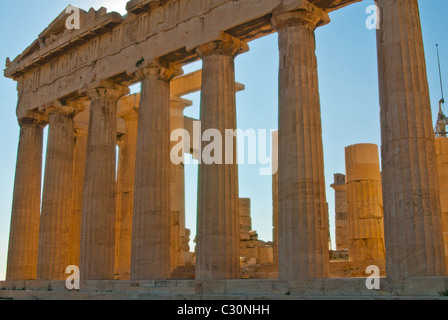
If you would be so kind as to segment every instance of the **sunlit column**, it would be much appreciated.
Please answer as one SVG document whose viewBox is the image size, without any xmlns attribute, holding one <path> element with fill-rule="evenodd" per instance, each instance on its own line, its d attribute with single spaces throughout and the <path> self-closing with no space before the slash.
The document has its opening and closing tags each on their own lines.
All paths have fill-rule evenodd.
<svg viewBox="0 0 448 320">
<path fill-rule="evenodd" d="M 419 11 L 417 0 L 378 0 L 377 4 L 381 13 L 381 21 L 377 36 L 382 143 L 382 159 L 384 214 L 387 276 L 393 278 L 423 276 L 437 276 L 445 274 L 445 261 L 441 220 L 441 213 L 435 153 L 435 145 L 425 59 Z"/>
<path fill-rule="evenodd" d="M 202 58 L 203 64 L 200 119 L 202 124 L 202 133 L 210 129 L 220 133 L 222 140 L 222 145 L 217 145 L 214 154 L 221 163 L 217 163 L 211 159 L 202 159 L 199 168 L 198 203 L 198 220 L 196 262 L 196 279 L 202 280 L 213 279 L 236 279 L 240 277 L 239 234 L 239 212 L 238 167 L 236 161 L 236 142 L 233 138 L 230 150 L 226 148 L 225 138 L 229 139 L 224 131 L 236 129 L 236 100 L 235 71 L 234 60 L 238 54 L 248 51 L 248 45 L 228 35 L 223 35 L 223 39 L 202 45 L 196 49 L 196 53 Z M 205 150 L 208 143 L 203 142 L 201 150 Z M 228 161 L 229 156 L 232 151 L 232 161 Z"/>
<path fill-rule="evenodd" d="M 121 280 L 130 280 L 131 258 L 132 228 L 133 212 L 135 172 L 135 163 L 137 139 L 138 117 L 138 111 L 133 108 L 119 115 L 119 116 L 125 120 L 126 126 L 126 130 L 121 143 L 120 149 L 119 174 L 120 184 L 119 195 L 121 199 L 117 214 L 116 247 L 116 271 L 117 277 Z"/>
<path fill-rule="evenodd" d="M 43 141 L 43 129 L 45 122 L 38 117 L 27 117 L 19 119 L 20 133 L 16 166 L 11 221 L 9 243 L 7 266 L 6 280 L 31 280 L 36 279 L 38 250 L 39 229 L 40 219 L 41 197 L 42 157 Z"/>
<path fill-rule="evenodd" d="M 384 263 L 385 258 L 384 237 L 383 206 L 381 176 L 379 161 L 378 146 L 373 144 L 358 144 L 350 146 L 345 149 L 346 175 L 346 194 L 349 229 L 348 235 L 350 260 L 354 262 L 361 270 L 365 270 L 369 265 L 379 265 L 378 261 Z"/>
<path fill-rule="evenodd" d="M 170 196 L 170 176 L 171 172 L 170 149 L 170 82 L 173 77 L 181 73 L 181 69 L 171 65 L 158 61 L 140 70 L 136 74 L 141 81 L 141 93 L 139 111 L 135 172 L 134 207 L 132 233 L 131 273 L 131 280 L 163 280 L 170 278 L 170 219 L 171 215 Z"/>
<path fill-rule="evenodd" d="M 49 112 L 49 125 L 45 172 L 42 202 L 42 208 L 39 235 L 39 248 L 37 270 L 37 280 L 62 280 L 66 278 L 65 271 L 69 263 L 69 243 L 72 206 L 74 134 L 74 118 L 76 110 L 69 107 L 59 106 L 61 107 L 53 107 Z"/>
<path fill-rule="evenodd" d="M 114 278 L 115 262 L 116 191 L 116 147 L 117 125 L 117 103 L 120 98 L 127 93 L 128 89 L 109 83 L 105 83 L 102 87 L 87 90 L 87 95 L 91 100 L 84 185 L 81 235 L 80 266 L 81 280 L 109 280 Z"/>
<path fill-rule="evenodd" d="M 329 270 L 329 255 L 328 240 L 329 232 L 325 185 L 323 148 L 317 62 L 315 51 L 315 28 L 329 21 L 328 14 L 304 0 L 303 7 L 291 12 L 278 12 L 274 14 L 273 22 L 279 36 L 280 65 L 279 82 L 279 229 L 279 279 L 296 279 L 327 278 Z"/>
</svg>

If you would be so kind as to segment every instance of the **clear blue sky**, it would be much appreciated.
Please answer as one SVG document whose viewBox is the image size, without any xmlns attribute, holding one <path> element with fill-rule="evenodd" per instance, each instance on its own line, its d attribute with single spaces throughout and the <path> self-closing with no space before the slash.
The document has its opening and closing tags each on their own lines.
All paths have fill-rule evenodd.
<svg viewBox="0 0 448 320">
<path fill-rule="evenodd" d="M 345 173 L 344 147 L 358 143 L 374 143 L 380 145 L 380 129 L 376 45 L 375 31 L 365 28 L 367 6 L 373 4 L 373 0 L 365 0 L 331 14 L 332 23 L 319 29 L 316 33 L 322 113 L 326 184 L 330 215 L 330 225 L 334 244 L 334 191 L 329 187 L 333 180 L 333 173 Z M 278 129 L 278 105 L 277 101 L 278 75 L 278 58 L 277 35 L 272 35 L 250 43 L 251 51 L 238 57 L 236 61 L 236 80 L 246 85 L 246 90 L 237 95 L 238 127 L 242 129 Z M 0 2 L 0 30 L 2 42 L 0 49 L 0 62 L 4 63 L 7 57 L 14 58 L 36 39 L 39 33 L 70 4 L 86 9 L 104 6 L 113 11 L 125 13 L 126 0 L 26 0 L 4 1 Z M 0 111 L 0 143 L 2 150 L 0 161 L 0 280 L 4 279 L 5 273 L 14 177 L 19 131 L 15 114 L 17 99 L 16 85 L 14 81 L 0 77 L 2 100 Z M 448 89 L 448 0 L 419 0 L 427 63 L 433 118 L 437 115 L 440 92 L 435 46 L 439 43 L 445 83 Z M 252 198 L 252 209 L 253 229 L 258 230 L 261 240 L 272 240 L 272 206 L 271 178 L 259 175 L 257 166 L 240 166 L 240 196 Z M 197 166 L 191 165 L 186 167 L 187 225 L 196 234 L 196 196 Z M 194 101 L 194 106 L 186 111 L 186 115 L 194 117 L 199 116 L 199 93 L 185 97 Z M 197 69 L 200 63 L 185 68 L 186 72 Z"/>
</svg>

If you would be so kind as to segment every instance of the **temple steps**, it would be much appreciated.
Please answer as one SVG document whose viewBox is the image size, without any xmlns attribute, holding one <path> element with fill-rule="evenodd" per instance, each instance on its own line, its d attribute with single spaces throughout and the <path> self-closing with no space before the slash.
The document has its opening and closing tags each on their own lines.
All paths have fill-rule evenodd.
<svg viewBox="0 0 448 320">
<path fill-rule="evenodd" d="M 385 278 L 380 278 L 380 290 L 369 290 L 366 286 L 366 279 L 327 279 L 287 281 L 273 280 L 211 280 L 207 281 L 187 280 L 145 281 L 81 281 L 80 286 L 81 290 L 69 291 L 65 288 L 65 281 L 10 281 L 0 282 L 0 300 L 8 299 L 27 300 L 112 300 L 122 299 L 127 300 L 256 300 L 304 300 L 317 299 L 321 300 L 330 299 L 356 300 L 375 299 L 387 300 L 430 299 L 438 299 L 447 300 L 448 298 L 439 294 L 448 291 L 448 277 L 427 277 L 425 278 L 410 278 L 403 280 L 393 280 Z"/>
</svg>

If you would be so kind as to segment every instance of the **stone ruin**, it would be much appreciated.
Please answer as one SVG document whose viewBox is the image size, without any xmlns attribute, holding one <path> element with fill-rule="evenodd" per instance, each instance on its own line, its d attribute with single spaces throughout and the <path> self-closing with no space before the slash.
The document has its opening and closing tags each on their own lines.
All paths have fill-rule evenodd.
<svg viewBox="0 0 448 320">
<path fill-rule="evenodd" d="M 417 0 L 376 1 L 381 13 L 381 28 L 377 30 L 382 144 L 382 174 L 379 170 L 378 152 L 372 145 L 352 146 L 346 149 L 346 182 L 339 174 L 333 187 L 336 191 L 336 252 L 330 262 L 328 208 L 326 200 L 317 63 L 314 31 L 331 21 L 328 14 L 360 0 L 132 0 L 127 3 L 127 14 L 123 16 L 105 9 L 80 11 L 80 29 L 69 30 L 64 26 L 69 14 L 62 12 L 21 55 L 6 63 L 5 76 L 17 82 L 18 94 L 17 114 L 20 130 L 7 266 L 7 281 L 1 284 L 3 290 L 16 286 L 18 281 L 36 289 L 47 281 L 65 281 L 67 265 L 79 266 L 82 281 L 115 281 L 115 291 L 128 279 L 134 284 L 188 277 L 200 282 L 202 293 L 207 292 L 209 282 L 244 278 L 274 278 L 284 282 L 251 284 L 227 283 L 222 287 L 216 282 L 210 292 L 230 293 L 232 284 L 240 286 L 234 291 L 243 293 L 252 288 L 270 294 L 284 290 L 308 281 L 324 281 L 323 295 L 336 286 L 331 277 L 365 277 L 365 263 L 376 263 L 391 281 L 426 281 L 430 278 L 446 283 L 447 247 L 447 138 L 434 138 L 420 20 Z M 280 53 L 279 90 L 278 174 L 274 178 L 273 243 L 261 242 L 251 228 L 248 200 L 239 198 L 237 165 L 199 165 L 198 231 L 195 254 L 188 245 L 190 234 L 185 225 L 184 183 L 183 166 L 170 162 L 170 133 L 177 128 L 191 129 L 195 120 L 201 120 L 202 129 L 236 129 L 236 92 L 245 88 L 235 82 L 234 58 L 248 51 L 250 42 L 273 32 L 278 32 Z M 183 116 L 183 110 L 191 104 L 183 95 L 201 91 L 201 119 L 190 119 Z M 201 59 L 204 67 L 200 72 L 183 75 L 182 66 Z M 49 126 L 45 174 L 42 178 L 43 128 Z M 129 95 L 129 85 L 141 83 L 141 95 Z M 187 151 L 194 154 L 203 146 L 193 140 Z M 116 145 L 120 149 L 117 169 Z M 191 288 L 196 289 L 197 282 L 191 282 Z"/>
</svg>

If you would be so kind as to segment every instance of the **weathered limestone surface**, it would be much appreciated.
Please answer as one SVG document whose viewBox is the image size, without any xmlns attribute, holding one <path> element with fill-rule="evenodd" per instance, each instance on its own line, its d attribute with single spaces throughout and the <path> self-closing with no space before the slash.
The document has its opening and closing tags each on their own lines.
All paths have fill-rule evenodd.
<svg viewBox="0 0 448 320">
<path fill-rule="evenodd" d="M 273 188 L 272 186 L 273 194 L 273 237 L 274 259 L 274 263 L 278 264 L 279 262 L 279 245 L 278 224 L 279 218 L 278 213 L 279 215 L 278 193 L 278 177 L 279 175 L 277 171 L 272 177 L 273 181 L 272 182 Z"/>
<path fill-rule="evenodd" d="M 169 281 L 81 281 L 79 291 L 66 291 L 65 286 L 65 281 L 12 281 L 0 282 L 0 299 L 32 299 L 49 300 L 53 299 L 74 300 L 214 300 L 293 300 L 327 299 L 348 300 L 384 300 L 388 299 L 397 300 L 441 300 L 448 301 L 446 297 L 439 296 L 438 292 L 448 290 L 447 277 L 419 277 L 396 280 L 381 278 L 380 290 L 369 290 L 366 286 L 366 279 L 320 279 L 304 281 L 254 280 L 231 280 L 199 281 L 195 280 Z"/>
<path fill-rule="evenodd" d="M 124 161 L 123 156 L 124 156 L 123 152 L 124 146 L 125 134 L 117 134 L 117 148 L 118 152 L 117 163 L 116 186 L 116 214 L 115 237 L 115 264 L 114 279 L 120 280 L 122 279 L 121 275 L 123 273 L 130 277 L 130 263 L 127 269 L 121 271 L 121 274 L 118 271 L 118 266 L 120 263 L 120 257 L 119 253 L 121 250 L 119 249 L 120 245 L 120 230 L 122 226 L 121 223 L 122 199 L 123 195 L 122 190 L 122 185 L 124 177 L 123 174 L 124 169 L 123 164 Z M 125 280 L 130 280 L 124 275 Z M 125 258 L 126 253 L 123 254 L 124 258 Z M 131 232 L 128 236 L 132 236 Z"/>
<path fill-rule="evenodd" d="M 122 280 L 130 280 L 132 230 L 133 212 L 134 191 L 135 175 L 135 163 L 137 140 L 138 116 L 138 112 L 134 106 L 130 106 L 123 111 L 119 112 L 118 116 L 125 120 L 126 128 L 122 143 L 119 152 L 119 172 L 118 176 L 119 184 L 118 196 L 120 200 L 117 206 L 116 239 L 116 250 L 115 271 L 116 277 Z"/>
<path fill-rule="evenodd" d="M 251 198 L 239 198 L 239 214 L 240 218 L 239 222 L 240 226 L 240 256 L 241 278 L 244 279 L 278 279 L 278 264 L 274 264 L 274 247 L 272 242 L 268 242 L 268 243 L 258 239 L 258 235 L 256 231 L 252 229 L 251 208 Z"/>
<path fill-rule="evenodd" d="M 69 265 L 70 233 L 70 229 L 72 213 L 73 188 L 74 148 L 74 118 L 76 110 L 69 107 L 54 107 L 49 112 L 49 130 L 46 157 L 45 175 L 42 200 L 42 208 L 39 235 L 39 247 L 37 269 L 37 280 L 62 280 L 66 278 L 65 271 Z"/>
<path fill-rule="evenodd" d="M 117 199 L 117 226 L 116 235 L 117 239 L 116 258 L 116 277 L 122 280 L 128 279 L 130 275 L 133 207 L 134 191 L 135 157 L 136 153 L 138 112 L 141 97 L 140 92 L 120 99 L 118 117 L 125 120 L 125 130 L 119 132 L 122 136 L 122 147 L 120 151 L 118 183 L 119 192 Z M 182 250 L 183 245 L 187 239 L 185 224 L 185 199 L 184 170 L 183 165 L 175 165 L 171 171 L 171 212 L 179 211 L 179 217 L 169 221 L 178 221 L 179 223 L 171 224 L 172 228 L 179 229 L 180 234 L 176 236 L 174 231 L 171 232 L 171 258 L 173 266 L 182 265 L 186 254 L 191 253 Z M 184 119 L 183 112 L 186 107 L 190 106 L 193 102 L 179 97 L 201 90 L 202 70 L 177 77 L 170 81 L 170 127 L 171 131 L 184 128 Z M 243 91 L 244 85 L 236 83 L 237 87 Z M 176 143 L 171 142 L 172 146 Z"/>
<path fill-rule="evenodd" d="M 159 61 L 139 71 L 137 75 L 142 82 L 142 88 L 140 100 L 136 160 L 136 170 L 134 196 L 134 207 L 132 233 L 131 280 L 159 280 L 168 279 L 170 274 L 170 218 L 171 214 L 170 203 L 170 172 L 171 168 L 170 155 L 170 80 L 182 71 L 168 64 L 164 65 Z"/>
<path fill-rule="evenodd" d="M 349 250 L 350 260 L 365 273 L 366 268 L 370 265 L 378 265 L 377 262 L 385 260 L 384 235 L 383 208 L 382 196 L 381 177 L 379 162 L 378 146 L 373 144 L 359 144 L 350 146 L 345 149 L 346 160 L 346 176 L 347 182 L 346 186 L 347 208 L 349 227 Z"/>
<path fill-rule="evenodd" d="M 108 280 L 113 279 L 115 266 L 115 237 L 116 215 L 116 142 L 117 120 L 117 103 L 120 97 L 127 93 L 127 89 L 115 85 L 104 83 L 104 87 L 89 89 L 87 93 L 91 100 L 90 115 L 88 134 L 85 176 L 83 191 L 83 203 L 80 252 L 80 268 L 81 278 L 87 280 Z"/>
<path fill-rule="evenodd" d="M 446 264 L 447 268 L 447 275 L 448 273 L 448 138 L 441 137 L 443 138 L 436 138 L 436 160 L 438 172 L 439 180 L 439 188 L 441 204 L 442 220 L 442 229 L 444 241 L 445 251 Z"/>
<path fill-rule="evenodd" d="M 278 266 L 279 262 L 279 233 L 278 235 L 279 229 L 279 201 L 278 188 L 279 180 L 278 182 L 279 177 L 278 168 L 278 130 L 272 133 L 272 137 L 273 145 L 272 144 L 273 153 L 272 162 L 276 164 L 277 170 L 273 171 L 272 180 L 272 190 L 273 212 L 272 222 L 273 238 L 272 236 L 273 242 L 273 263 Z"/>
<path fill-rule="evenodd" d="M 186 236 L 185 205 L 185 180 L 184 163 L 174 164 L 172 161 L 171 166 L 171 212 L 173 213 L 171 237 L 171 244 L 170 248 L 171 254 L 171 267 L 174 268 L 178 266 L 184 265 L 183 248 L 183 241 Z M 184 129 L 184 109 L 192 105 L 191 101 L 182 98 L 172 97 L 170 104 L 170 132 L 181 129 Z M 179 142 L 173 140 L 171 143 L 171 148 Z M 187 91 L 188 83 L 181 91 Z M 172 83 L 184 82 L 182 81 L 174 81 L 173 79 Z M 187 148 L 189 147 L 181 149 L 184 150 L 189 149 Z M 184 154 L 180 156 L 185 156 Z"/>
<path fill-rule="evenodd" d="M 240 198 L 239 201 L 239 215 L 240 235 L 240 239 L 243 240 L 250 240 L 250 231 L 252 231 L 251 207 L 251 202 L 250 198 Z"/>
<path fill-rule="evenodd" d="M 326 205 L 320 103 L 317 74 L 317 61 L 315 53 L 315 28 L 329 21 L 328 14 L 309 4 L 297 11 L 276 14 L 273 20 L 279 35 L 280 67 L 279 84 L 279 230 L 279 241 L 280 279 L 299 279 L 324 278 L 328 276 L 328 265 L 329 261 L 328 244 L 329 229 Z"/>
<path fill-rule="evenodd" d="M 81 237 L 82 212 L 83 194 L 83 188 L 84 182 L 87 147 L 87 129 L 77 126 L 75 117 L 74 144 L 74 148 L 73 155 L 74 159 L 73 166 L 73 177 L 72 200 L 72 211 L 70 220 L 69 241 L 69 265 L 74 265 L 79 266 L 80 247 Z"/>
<path fill-rule="evenodd" d="M 336 246 L 336 250 L 348 250 L 349 246 L 349 225 L 347 209 L 347 188 L 346 186 L 345 175 L 341 174 L 334 174 L 334 182 L 331 186 L 335 191 L 335 222 Z"/>
<path fill-rule="evenodd" d="M 169 219 L 170 237 L 170 243 L 169 247 L 170 255 L 170 273 L 177 267 L 185 265 L 182 249 L 183 245 L 182 241 L 181 232 L 180 220 L 179 211 L 171 211 Z"/>
<path fill-rule="evenodd" d="M 377 37 L 382 134 L 382 155 L 386 260 L 388 278 L 444 275 L 446 271 L 441 223 L 441 214 L 432 120 L 421 26 L 417 0 L 377 0 L 382 16 L 380 28 L 377 32 Z"/>
<path fill-rule="evenodd" d="M 42 160 L 43 138 L 43 129 L 45 122 L 36 117 L 19 118 L 20 131 L 13 198 L 8 254 L 6 280 L 29 280 L 36 279 L 40 217 L 41 195 Z"/>
<path fill-rule="evenodd" d="M 222 150 L 215 149 L 215 154 L 222 155 L 222 164 L 207 164 L 202 160 L 199 167 L 197 248 L 196 253 L 196 278 L 201 280 L 212 279 L 236 279 L 240 277 L 239 254 L 239 204 L 238 171 L 236 159 L 236 140 L 232 138 L 230 146 L 226 148 L 229 144 L 223 142 Z M 234 60 L 238 54 L 248 51 L 248 46 L 243 42 L 224 34 L 221 40 L 202 45 L 195 50 L 203 60 L 203 77 L 201 97 L 201 111 L 202 133 L 209 129 L 219 130 L 221 137 L 226 137 L 225 129 L 236 130 L 236 95 Z M 232 153 L 232 164 L 226 164 L 229 153 Z M 208 145 L 203 142 L 201 150 Z"/>
</svg>

